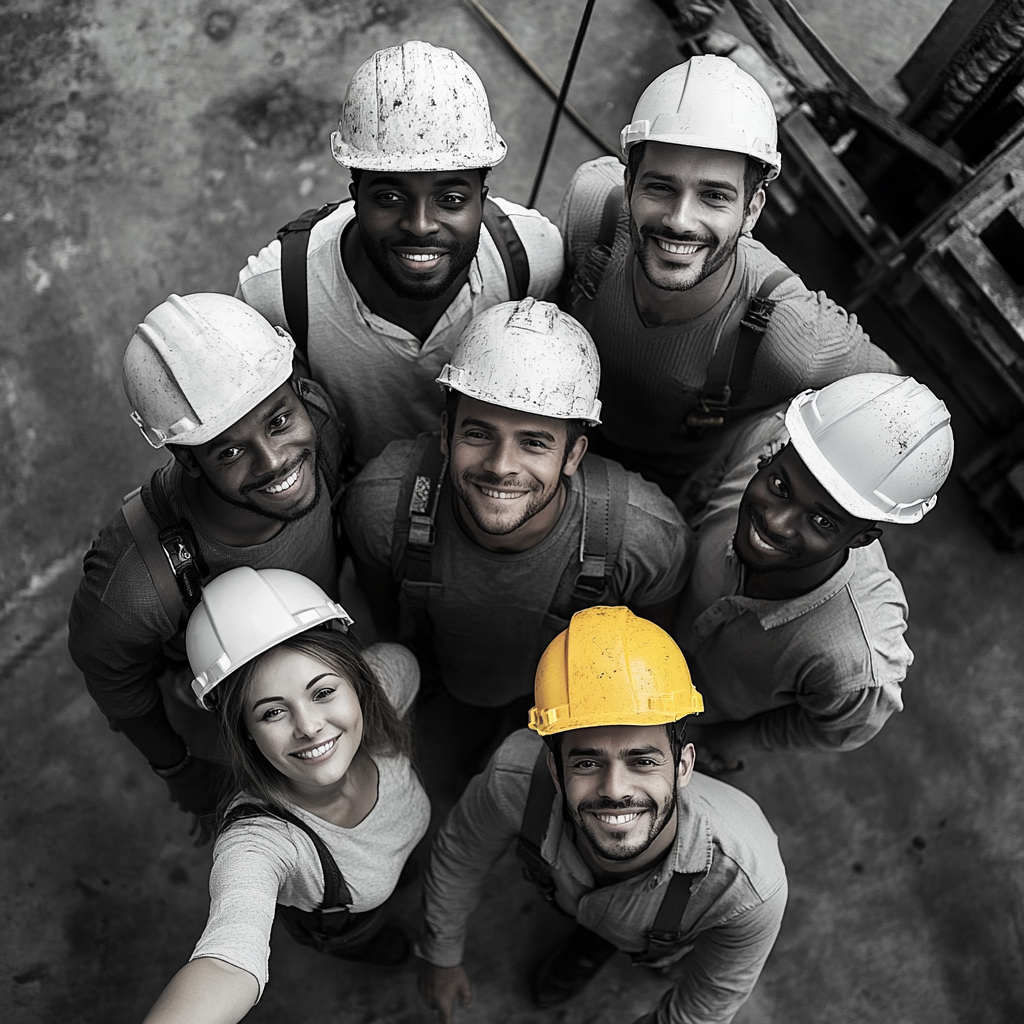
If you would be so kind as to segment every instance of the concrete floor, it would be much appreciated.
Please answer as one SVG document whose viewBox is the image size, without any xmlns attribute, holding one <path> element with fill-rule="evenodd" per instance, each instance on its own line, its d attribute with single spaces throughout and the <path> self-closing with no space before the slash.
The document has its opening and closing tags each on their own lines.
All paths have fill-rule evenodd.
<svg viewBox="0 0 1024 1024">
<path fill-rule="evenodd" d="M 84 549 L 118 502 L 158 464 L 127 419 L 118 366 L 134 324 L 171 291 L 232 290 L 238 265 L 298 211 L 344 193 L 346 181 L 327 151 L 327 137 L 348 77 L 373 50 L 412 37 L 454 46 L 483 77 L 511 155 L 492 177 L 494 193 L 525 201 L 551 105 L 480 23 L 456 0 L 248 0 L 136 2 L 118 0 L 11 0 L 0 14 L 0 132 L 3 449 L 0 453 L 0 663 L 3 829 L 0 863 L 7 896 L 0 935 L 0 1019 L 12 1024 L 138 1020 L 189 952 L 205 920 L 208 850 L 195 851 L 163 787 L 124 740 L 109 733 L 66 655 L 64 619 Z M 917 655 L 905 692 L 907 709 L 862 751 L 840 756 L 790 754 L 755 756 L 736 784 L 757 797 L 780 836 L 793 888 L 782 934 L 754 995 L 737 1019 L 748 1024 L 995 1024 L 1023 1017 L 1024 771 L 1019 753 L 1024 711 L 1018 688 L 1024 659 L 1022 558 L 993 552 L 972 521 L 967 497 L 954 481 L 922 525 L 888 532 L 884 545 L 912 605 L 909 640 Z M 538 902 L 512 862 L 505 862 L 477 919 L 468 967 L 477 984 L 477 1005 L 459 1015 L 464 1022 L 626 1022 L 650 1007 L 667 980 L 617 960 L 580 1002 L 557 1014 L 531 1010 L 526 994 L 530 967 L 565 924 Z M 413 973 L 347 968 L 281 938 L 274 946 L 271 984 L 249 1021 L 413 1022 L 430 1020 L 416 998 Z M 647 0 L 599 3 L 572 99 L 602 133 L 614 140 L 645 82 L 677 59 L 661 16 Z M 805 0 L 797 4 L 863 81 L 880 91 L 935 21 L 944 1 Z M 489 5 L 553 79 L 559 80 L 582 3 L 489 0 Z M 842 299 L 849 279 L 822 232 L 805 219 L 777 245 L 809 284 Z M 571 169 L 598 151 L 565 124 L 539 204 L 552 216 Z M 869 307 L 863 320 L 875 339 L 929 380 L 883 313 Z M 960 466 L 979 441 L 967 415 L 953 403 Z"/>
</svg>

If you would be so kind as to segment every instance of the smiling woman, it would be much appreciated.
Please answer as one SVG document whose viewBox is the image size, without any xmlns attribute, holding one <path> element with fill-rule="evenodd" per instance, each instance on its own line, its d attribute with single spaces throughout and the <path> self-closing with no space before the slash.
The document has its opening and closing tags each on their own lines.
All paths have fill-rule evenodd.
<svg viewBox="0 0 1024 1024">
<path fill-rule="evenodd" d="M 187 965 L 171 981 L 146 1019 L 147 1023 L 239 1021 L 258 999 L 266 982 L 270 930 L 276 914 L 297 941 L 339 958 L 380 965 L 399 964 L 409 951 L 402 929 L 387 921 L 387 904 L 408 856 L 427 828 L 429 803 L 409 760 L 410 734 L 402 718 L 418 689 L 418 667 L 411 653 L 396 644 L 378 644 L 362 652 L 335 626 L 352 624 L 344 610 L 308 579 L 292 572 L 239 567 L 212 580 L 189 624 L 187 642 L 196 695 L 204 706 L 218 712 L 233 783 L 224 801 L 210 882 L 211 906 L 208 924 Z"/>
</svg>

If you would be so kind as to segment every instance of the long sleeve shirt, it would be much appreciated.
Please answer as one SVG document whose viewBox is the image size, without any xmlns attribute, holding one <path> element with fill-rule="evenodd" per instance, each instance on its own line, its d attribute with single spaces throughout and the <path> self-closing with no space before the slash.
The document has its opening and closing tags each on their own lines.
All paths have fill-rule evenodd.
<svg viewBox="0 0 1024 1024">
<path fill-rule="evenodd" d="M 575 846 L 574 833 L 564 825 L 560 796 L 554 800 L 541 855 L 551 867 L 558 907 L 627 954 L 641 954 L 673 872 L 699 875 L 680 925 L 684 944 L 672 957 L 676 982 L 655 1011 L 657 1024 L 707 1024 L 730 1021 L 751 992 L 778 933 L 787 897 L 786 877 L 775 836 L 756 803 L 741 792 L 719 781 L 696 774 L 677 794 L 677 831 L 673 847 L 663 860 L 646 871 L 610 885 L 598 885 Z M 495 754 L 486 771 L 474 778 L 436 837 L 425 883 L 425 938 L 419 943 L 418 954 L 437 967 L 451 967 L 462 962 L 469 918 L 480 897 L 490 869 L 520 833 L 532 772 L 543 740 L 524 729 L 512 735 Z"/>
</svg>

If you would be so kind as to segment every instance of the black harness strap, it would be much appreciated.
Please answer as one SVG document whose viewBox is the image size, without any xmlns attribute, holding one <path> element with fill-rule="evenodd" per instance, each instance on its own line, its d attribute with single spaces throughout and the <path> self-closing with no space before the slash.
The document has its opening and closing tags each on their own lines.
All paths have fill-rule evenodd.
<svg viewBox="0 0 1024 1024">
<path fill-rule="evenodd" d="M 560 579 L 550 611 L 563 619 L 569 619 L 574 612 L 599 602 L 608 589 L 621 548 L 628 505 L 628 478 L 622 466 L 594 454 L 587 454 L 580 466 L 584 508 L 579 560 L 570 562 Z"/>
<path fill-rule="evenodd" d="M 349 888 L 332 854 L 317 832 L 297 816 L 281 807 L 270 808 L 250 803 L 235 806 L 227 814 L 222 825 L 222 831 L 239 821 L 249 818 L 265 816 L 279 818 L 297 827 L 307 835 L 313 844 L 321 865 L 324 881 L 324 896 L 317 910 L 321 911 L 338 907 L 349 907 L 353 901 Z"/>
<path fill-rule="evenodd" d="M 547 901 L 560 910 L 555 898 L 556 888 L 550 864 L 544 860 L 541 852 L 557 791 L 547 765 L 547 746 L 540 751 L 534 765 L 517 846 L 517 855 L 523 865 L 523 876 L 536 886 Z M 679 950 L 683 943 L 682 919 L 690 899 L 692 884 L 703 874 L 674 872 L 668 884 L 653 923 L 647 934 L 647 947 L 643 953 L 632 954 L 633 963 L 655 965 Z"/>
<path fill-rule="evenodd" d="M 155 589 L 168 619 L 178 629 L 187 612 L 176 579 L 159 539 L 159 529 L 142 501 L 141 486 L 124 497 L 121 511 L 139 553 L 145 563 Z"/>
<path fill-rule="evenodd" d="M 510 300 L 517 301 L 527 296 L 530 282 L 530 267 L 527 253 L 521 239 L 510 219 L 492 199 L 488 198 L 483 203 L 483 222 L 498 250 L 505 270 Z"/>
<path fill-rule="evenodd" d="M 307 256 L 310 234 L 314 225 L 335 211 L 342 203 L 353 201 L 348 199 L 305 211 L 296 219 L 286 224 L 278 230 L 276 236 L 281 242 L 281 279 L 283 304 L 288 327 L 297 349 L 308 365 L 308 317 Z"/>
</svg>

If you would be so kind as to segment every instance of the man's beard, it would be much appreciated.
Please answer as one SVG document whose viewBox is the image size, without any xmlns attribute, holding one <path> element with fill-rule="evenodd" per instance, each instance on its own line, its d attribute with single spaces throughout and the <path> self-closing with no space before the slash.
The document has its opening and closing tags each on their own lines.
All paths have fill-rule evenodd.
<svg viewBox="0 0 1024 1024">
<path fill-rule="evenodd" d="M 312 499 L 307 506 L 292 512 L 277 512 L 268 509 L 251 500 L 246 500 L 219 489 L 210 478 L 204 476 L 205 483 L 217 497 L 229 504 L 265 518 L 284 523 L 294 522 L 303 518 L 314 510 L 318 505 L 321 497 L 321 476 L 319 470 L 319 443 L 315 451 L 306 448 L 288 469 L 286 476 L 303 464 L 311 467 L 315 475 L 315 491 Z M 270 478 L 248 486 L 242 491 L 243 495 L 270 485 L 282 476 L 280 470 Z"/>
<path fill-rule="evenodd" d="M 595 854 L 604 860 L 619 862 L 632 860 L 640 856 L 652 845 L 671 819 L 676 803 L 676 786 L 674 783 L 671 796 L 664 806 L 659 810 L 653 801 L 616 801 L 601 799 L 583 802 L 569 812 L 575 826 L 586 838 Z M 647 835 L 628 844 L 624 836 L 620 842 L 615 839 L 599 838 L 589 825 L 584 812 L 593 811 L 626 812 L 632 810 L 642 810 L 650 813 Z M 602 844 L 619 842 L 617 846 L 609 850 Z"/>
<path fill-rule="evenodd" d="M 402 298 L 417 301 L 431 301 L 442 297 L 472 262 L 476 255 L 479 243 L 479 234 L 471 243 L 443 245 L 431 242 L 429 247 L 443 250 L 447 254 L 448 272 L 440 282 L 411 282 L 399 278 L 390 261 L 390 253 L 397 248 L 401 248 L 403 243 L 395 243 L 390 240 L 382 240 L 375 246 L 366 236 L 360 227 L 359 237 L 364 252 L 377 272 L 396 295 Z M 424 246 L 423 240 L 413 237 L 403 244 L 411 248 Z"/>
<path fill-rule="evenodd" d="M 512 533 L 548 506 L 558 493 L 562 480 L 561 475 L 558 482 L 547 495 L 543 494 L 543 486 L 536 483 L 529 485 L 518 485 L 513 489 L 531 491 L 527 504 L 514 519 L 502 520 L 499 528 L 479 516 L 474 506 L 475 495 L 471 489 L 472 485 L 476 485 L 498 489 L 503 485 L 511 487 L 504 478 L 486 473 L 472 473 L 466 470 L 461 477 L 452 476 L 453 487 L 469 513 L 480 530 L 492 536 L 505 536 Z"/>
<path fill-rule="evenodd" d="M 662 230 L 655 232 L 648 227 L 640 228 L 631 220 L 630 229 L 634 252 L 644 274 L 653 287 L 667 291 L 688 291 L 728 264 L 736 252 L 740 235 L 739 231 L 716 244 L 715 236 L 698 234 L 676 235 Z M 704 244 L 710 246 L 697 271 L 686 268 L 668 270 L 656 263 L 658 247 L 653 237 L 654 233 L 670 241 L 682 244 Z"/>
</svg>

